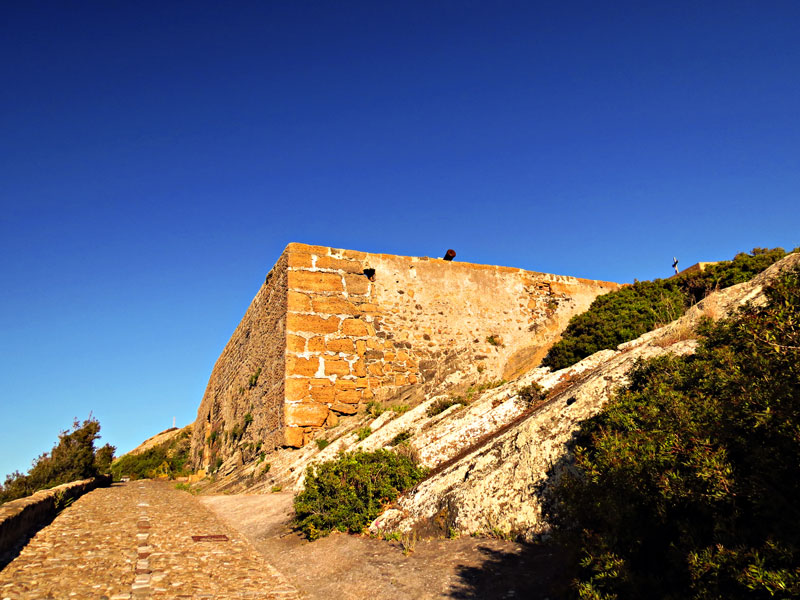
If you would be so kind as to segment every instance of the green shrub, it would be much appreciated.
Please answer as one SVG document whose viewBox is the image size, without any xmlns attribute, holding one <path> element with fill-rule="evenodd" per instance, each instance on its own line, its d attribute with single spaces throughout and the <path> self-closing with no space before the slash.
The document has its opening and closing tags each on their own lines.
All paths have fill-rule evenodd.
<svg viewBox="0 0 800 600">
<path fill-rule="evenodd" d="M 388 443 L 392 446 L 396 446 L 408 440 L 412 437 L 413 433 L 409 430 L 404 430 L 399 433 Z"/>
<path fill-rule="evenodd" d="M 365 427 L 359 428 L 356 432 L 357 437 L 358 441 L 362 441 L 371 435 L 372 431 L 370 427 L 366 426 Z"/>
<path fill-rule="evenodd" d="M 244 426 L 246 427 L 253 422 L 253 417 L 252 415 L 249 411 L 244 417 Z"/>
<path fill-rule="evenodd" d="M 398 405 L 391 407 L 391 410 L 396 413 L 396 414 L 401 415 L 408 411 L 410 408 L 410 406 L 406 404 L 401 404 L 403 405 Z"/>
<path fill-rule="evenodd" d="M 253 389 L 257 385 L 259 377 L 261 373 L 262 369 L 259 367 L 253 375 L 251 375 L 248 381 L 248 387 L 249 389 Z"/>
<path fill-rule="evenodd" d="M 432 417 L 441 413 L 450 407 L 456 405 L 466 405 L 467 403 L 463 397 L 449 397 L 447 398 L 442 398 L 432 403 L 428 408 L 426 412 L 428 417 Z"/>
<path fill-rule="evenodd" d="M 536 382 L 532 382 L 532 383 L 519 389 L 517 392 L 517 400 L 527 408 L 536 408 L 545 400 L 547 395 L 541 385 Z"/>
<path fill-rule="evenodd" d="M 784 275 L 765 291 L 769 302 L 762 308 L 749 307 L 735 318 L 702 327 L 701 345 L 695 355 L 683 357 L 668 355 L 640 363 L 631 374 L 631 384 L 608 403 L 602 413 L 582 424 L 573 447 L 576 470 L 566 470 L 554 489 L 555 502 L 548 509 L 564 540 L 580 547 L 576 592 L 582 598 L 787 598 L 800 596 L 800 520 L 796 509 L 800 491 L 800 292 L 800 269 Z"/>
<path fill-rule="evenodd" d="M 190 431 L 185 431 L 166 442 L 152 447 L 138 454 L 125 454 L 111 464 L 111 473 L 117 481 L 124 476 L 135 479 L 163 477 L 172 478 L 190 474 L 191 470 L 187 465 L 190 452 Z"/>
<path fill-rule="evenodd" d="M 113 458 L 115 448 L 107 444 L 96 451 L 93 443 L 99 438 L 100 423 L 91 416 L 81 424 L 76 418 L 71 430 L 62 431 L 59 435 L 59 440 L 49 453 L 44 453 L 36 459 L 26 475 L 18 471 L 6 476 L 4 484 L 0 486 L 0 504 L 12 500 L 30 495 L 37 491 L 73 481 L 94 477 L 108 471 L 109 464 Z"/>
<path fill-rule="evenodd" d="M 342 453 L 334 460 L 307 467 L 305 479 L 305 489 L 294 500 L 295 524 L 312 540 L 329 534 L 333 529 L 355 533 L 361 532 L 371 521 L 375 519 L 386 504 L 395 500 L 399 494 L 412 487 L 424 477 L 425 471 L 409 458 L 384 450 L 372 452 Z"/>
<path fill-rule="evenodd" d="M 378 402 L 374 400 L 370 400 L 366 405 L 366 409 L 367 413 L 374 417 L 378 417 L 386 411 L 386 408 Z"/>
<path fill-rule="evenodd" d="M 330 444 L 329 440 L 323 439 L 319 439 L 315 440 L 319 450 L 323 450 L 325 448 Z"/>
<path fill-rule="evenodd" d="M 674 278 L 640 282 L 597 297 L 587 311 L 572 318 L 562 335 L 562 339 L 553 346 L 541 364 L 556 370 L 566 368 L 600 350 L 616 348 L 619 344 L 635 339 L 643 334 L 678 318 L 692 305 L 705 297 L 711 291 L 746 281 L 785 256 L 786 252 L 781 247 L 771 250 L 756 248 L 750 254 L 740 253 L 732 260 L 708 266 L 705 271 Z"/>
</svg>

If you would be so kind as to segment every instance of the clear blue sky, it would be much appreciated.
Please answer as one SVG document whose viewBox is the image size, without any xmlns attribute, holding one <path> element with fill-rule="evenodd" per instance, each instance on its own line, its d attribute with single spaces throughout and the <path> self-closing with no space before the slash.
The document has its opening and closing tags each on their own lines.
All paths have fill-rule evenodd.
<svg viewBox="0 0 800 600">
<path fill-rule="evenodd" d="M 440 255 L 451 246 L 463 260 L 623 282 L 668 275 L 673 254 L 686 266 L 699 260 L 723 259 L 756 246 L 797 246 L 800 241 L 800 2 L 475 2 L 42 2 L 18 0 L 0 4 L 0 474 L 29 467 L 31 459 L 51 447 L 59 431 L 91 412 L 101 420 L 103 439 L 125 451 L 172 424 L 192 422 L 214 363 L 281 249 L 291 241 L 408 255 Z"/>
</svg>

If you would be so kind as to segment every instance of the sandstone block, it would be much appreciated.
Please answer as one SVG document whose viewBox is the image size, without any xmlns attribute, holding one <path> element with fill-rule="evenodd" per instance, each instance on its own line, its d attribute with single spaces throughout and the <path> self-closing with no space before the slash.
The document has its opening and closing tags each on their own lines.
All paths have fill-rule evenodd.
<svg viewBox="0 0 800 600">
<path fill-rule="evenodd" d="M 360 377 L 354 381 L 356 388 L 368 388 L 369 386 L 369 379 L 366 377 Z"/>
<path fill-rule="evenodd" d="M 356 354 L 360 357 L 363 357 L 365 353 L 366 349 L 366 342 L 363 340 L 356 340 L 355 345 Z"/>
<path fill-rule="evenodd" d="M 310 391 L 310 395 L 312 399 L 318 402 L 327 403 L 334 401 L 335 389 L 332 383 L 327 380 L 312 380 Z M 323 381 L 326 383 L 315 385 L 313 381 Z"/>
<path fill-rule="evenodd" d="M 325 359 L 325 375 L 346 375 L 350 374 L 350 365 L 346 361 L 339 359 Z"/>
<path fill-rule="evenodd" d="M 408 382 L 408 378 L 402 375 L 395 375 L 394 380 L 394 384 L 395 386 L 399 386 L 406 385 Z"/>
<path fill-rule="evenodd" d="M 331 428 L 336 426 L 339 422 L 338 416 L 332 411 L 330 411 L 325 423 L 325 427 Z"/>
<path fill-rule="evenodd" d="M 380 314 L 381 310 L 376 304 L 370 303 L 362 303 L 357 306 L 361 312 L 366 314 L 375 315 Z"/>
<path fill-rule="evenodd" d="M 338 330 L 340 319 L 336 317 L 323 318 L 315 315 L 308 315 L 293 313 L 289 313 L 287 317 L 287 330 L 296 332 L 327 333 L 332 333 Z"/>
<path fill-rule="evenodd" d="M 360 314 L 360 310 L 353 304 L 341 298 L 330 296 L 332 297 L 323 297 L 315 298 L 312 303 L 314 312 L 324 314 L 340 314 L 355 315 Z"/>
<path fill-rule="evenodd" d="M 321 336 L 316 336 L 311 338 L 308 342 L 308 348 L 309 352 L 320 352 L 324 351 L 325 347 L 325 338 Z"/>
<path fill-rule="evenodd" d="M 290 447 L 299 448 L 304 445 L 304 436 L 302 428 L 298 427 L 286 427 L 284 430 L 284 445 Z"/>
<path fill-rule="evenodd" d="M 285 398 L 289 401 L 297 401 L 306 399 L 309 394 L 309 383 L 307 378 L 287 378 L 285 384 Z"/>
<path fill-rule="evenodd" d="M 311 312 L 312 308 L 311 305 L 311 298 L 305 294 L 289 290 L 287 296 L 287 307 L 288 311 L 303 312 Z"/>
<path fill-rule="evenodd" d="M 383 365 L 380 363 L 376 362 L 370 364 L 367 369 L 370 375 L 380 376 L 384 374 Z"/>
<path fill-rule="evenodd" d="M 287 334 L 287 351 L 301 353 L 305 351 L 306 340 L 303 337 L 291 334 Z"/>
<path fill-rule="evenodd" d="M 350 380 L 337 380 L 334 385 L 334 386 L 337 391 L 354 390 L 357 386 L 356 381 Z"/>
<path fill-rule="evenodd" d="M 408 381 L 410 384 L 414 384 L 418 382 L 418 377 L 414 374 L 413 373 L 408 375 Z"/>
<path fill-rule="evenodd" d="M 363 269 L 360 262 L 352 260 L 335 258 L 330 256 L 320 256 L 317 260 L 316 265 L 318 268 L 342 271 L 349 273 L 362 273 Z"/>
<path fill-rule="evenodd" d="M 334 402 L 330 407 L 331 410 L 336 412 L 342 414 L 352 415 L 356 413 L 358 409 L 357 404 L 347 404 L 343 402 Z"/>
<path fill-rule="evenodd" d="M 311 376 L 315 375 L 319 368 L 319 359 L 315 357 L 309 359 L 290 355 L 286 357 L 286 371 L 288 375 L 294 375 Z"/>
<path fill-rule="evenodd" d="M 361 400 L 362 396 L 362 392 L 359 390 L 349 390 L 345 391 L 337 391 L 335 397 L 336 401 L 348 404 L 358 404 Z"/>
<path fill-rule="evenodd" d="M 342 276 L 335 273 L 300 271 L 288 271 L 288 288 L 296 290 L 302 290 L 318 292 L 339 292 L 343 291 L 342 280 Z"/>
<path fill-rule="evenodd" d="M 293 253 L 288 254 L 288 266 L 292 268 L 312 268 L 312 258 L 311 254 L 307 253 Z"/>
<path fill-rule="evenodd" d="M 367 253 L 361 251 L 346 250 L 341 254 L 346 258 L 358 260 L 363 260 L 367 257 Z"/>
<path fill-rule="evenodd" d="M 363 321 L 359 319 L 346 319 L 342 321 L 342 333 L 349 336 L 365 336 L 369 335 L 367 324 Z"/>
<path fill-rule="evenodd" d="M 369 289 L 369 281 L 364 275 L 345 275 L 345 284 L 348 294 L 357 295 L 364 295 L 368 293 Z"/>
<path fill-rule="evenodd" d="M 308 253 L 320 256 L 330 254 L 331 248 L 329 247 L 292 242 L 288 244 L 286 250 L 290 253 Z"/>
<path fill-rule="evenodd" d="M 352 372 L 354 376 L 361 377 L 365 377 L 367 374 L 366 364 L 364 360 L 360 359 L 353 364 L 353 368 Z"/>
<path fill-rule="evenodd" d="M 289 404 L 285 406 L 285 422 L 288 427 L 319 427 L 323 425 L 327 418 L 329 411 L 328 407 L 324 404 L 313 402 L 315 403 L 307 403 Z"/>
<path fill-rule="evenodd" d="M 326 350 L 333 352 L 340 352 L 344 353 L 353 354 L 355 350 L 354 344 L 352 340 L 345 338 L 339 338 L 337 339 L 329 340 L 326 345 Z"/>
</svg>

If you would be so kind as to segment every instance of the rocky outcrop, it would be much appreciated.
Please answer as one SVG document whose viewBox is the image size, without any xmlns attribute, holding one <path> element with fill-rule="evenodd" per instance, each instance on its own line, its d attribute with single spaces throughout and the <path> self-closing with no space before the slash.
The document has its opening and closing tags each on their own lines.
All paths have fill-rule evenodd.
<svg viewBox="0 0 800 600">
<path fill-rule="evenodd" d="M 534 380 L 553 391 L 546 405 L 508 428 L 476 445 L 427 479 L 374 522 L 372 530 L 408 530 L 413 529 L 444 532 L 508 532 L 530 538 L 547 533 L 548 525 L 542 515 L 543 504 L 547 499 L 549 482 L 556 481 L 569 463 L 569 443 L 580 422 L 598 413 L 618 388 L 627 383 L 627 374 L 636 360 L 650 358 L 666 352 L 684 354 L 694 352 L 694 328 L 702 317 L 721 318 L 729 316 L 747 302 L 758 303 L 763 301 L 763 287 L 780 272 L 800 264 L 800 256 L 794 253 L 750 281 L 713 293 L 676 321 L 622 345 L 616 350 L 604 350 L 567 369 L 554 373 L 541 369 L 526 376 L 522 381 Z"/>
</svg>

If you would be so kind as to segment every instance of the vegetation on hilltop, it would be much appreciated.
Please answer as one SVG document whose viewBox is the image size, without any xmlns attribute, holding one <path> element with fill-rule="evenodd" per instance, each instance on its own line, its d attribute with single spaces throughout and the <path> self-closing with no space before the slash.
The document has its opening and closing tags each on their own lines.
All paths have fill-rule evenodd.
<svg viewBox="0 0 800 600">
<path fill-rule="evenodd" d="M 602 413 L 582 424 L 574 443 L 575 470 L 568 470 L 556 485 L 550 515 L 564 540 L 580 549 L 575 591 L 578 598 L 589 600 L 624 598 L 784 598 L 800 596 L 800 515 L 797 502 L 800 492 L 800 268 L 784 274 L 765 290 L 767 305 L 746 308 L 733 318 L 715 324 L 707 320 L 701 329 L 701 343 L 696 355 L 678 357 L 669 355 L 639 363 L 631 375 L 631 384 L 612 400 Z"/>
<path fill-rule="evenodd" d="M 109 472 L 115 448 L 107 444 L 96 450 L 93 443 L 99 438 L 100 425 L 98 420 L 90 416 L 82 424 L 76 419 L 73 423 L 72 429 L 63 431 L 59 435 L 59 440 L 49 453 L 44 453 L 36 459 L 26 475 L 18 471 L 6 476 L 5 483 L 0 486 L 0 504 L 12 500 L 30 495 L 38 491 L 73 481 L 85 479 Z"/>
<path fill-rule="evenodd" d="M 756 248 L 750 253 L 739 253 L 731 260 L 707 266 L 704 271 L 681 275 L 673 278 L 639 282 L 596 298 L 587 311 L 572 318 L 559 341 L 553 346 L 541 364 L 556 370 L 568 367 L 600 350 L 616 348 L 619 344 L 635 339 L 643 334 L 678 318 L 690 307 L 707 296 L 711 291 L 747 281 L 788 254 L 781 248 L 770 249 Z"/>
<path fill-rule="evenodd" d="M 328 535 L 333 529 L 355 533 L 361 532 L 371 521 L 375 519 L 386 504 L 395 500 L 400 493 L 411 488 L 425 476 L 426 471 L 410 456 L 385 450 L 378 450 L 373 452 L 341 453 L 336 459 L 307 467 L 305 479 L 305 489 L 294 498 L 295 524 L 312 540 Z"/>
<path fill-rule="evenodd" d="M 145 478 L 157 478 L 161 477 L 170 478 L 188 475 L 192 472 L 187 464 L 190 456 L 190 431 L 186 429 L 164 442 L 136 454 L 130 453 L 122 456 L 111 464 L 111 471 L 115 479 L 119 479 L 125 475 L 133 480 Z"/>
</svg>

